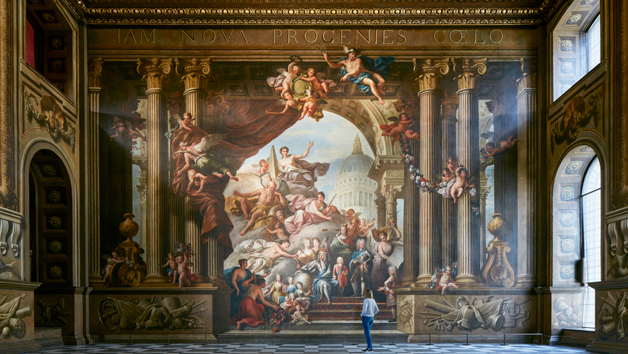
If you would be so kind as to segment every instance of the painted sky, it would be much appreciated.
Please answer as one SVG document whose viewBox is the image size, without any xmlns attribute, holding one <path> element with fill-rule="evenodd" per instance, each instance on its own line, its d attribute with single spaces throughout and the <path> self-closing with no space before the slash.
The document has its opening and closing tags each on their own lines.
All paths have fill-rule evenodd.
<svg viewBox="0 0 628 354">
<path fill-rule="evenodd" d="M 325 176 L 319 177 L 316 183 L 316 188 L 329 196 L 333 189 L 338 169 L 342 161 L 352 153 L 354 139 L 357 133 L 362 142 L 363 153 L 374 159 L 374 154 L 363 135 L 351 122 L 341 116 L 324 110 L 324 118 L 317 122 L 313 119 L 307 118 L 297 123 L 259 151 L 258 154 L 246 160 L 243 166 L 258 163 L 260 159 L 267 159 L 270 155 L 271 146 L 275 147 L 276 154 L 280 158 L 279 148 L 286 145 L 292 154 L 302 154 L 305 150 L 309 141 L 313 141 L 314 145 L 306 159 L 309 162 L 327 162 L 331 164 L 329 171 Z"/>
</svg>

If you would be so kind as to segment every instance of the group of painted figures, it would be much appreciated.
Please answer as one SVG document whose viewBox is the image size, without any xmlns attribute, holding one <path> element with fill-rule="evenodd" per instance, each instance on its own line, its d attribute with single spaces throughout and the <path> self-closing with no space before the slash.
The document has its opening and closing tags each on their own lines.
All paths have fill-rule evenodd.
<svg viewBox="0 0 628 354">
<path fill-rule="evenodd" d="M 311 308 L 311 304 L 326 300 L 329 306 L 334 298 L 348 296 L 361 297 L 367 288 L 373 288 L 382 293 L 393 314 L 391 321 L 395 320 L 396 295 L 394 289 L 400 285 L 396 266 L 387 266 L 387 260 L 392 254 L 394 246 L 391 242 L 400 240 L 402 235 L 393 222 L 389 230 L 395 235 L 389 238 L 387 228 L 373 229 L 374 221 L 367 225 L 365 220 L 357 217 L 350 208 L 347 214 L 350 224 L 342 224 L 338 233 L 328 245 L 326 240 L 304 238 L 302 247 L 294 254 L 290 254 L 285 251 L 291 245 L 288 238 L 272 242 L 256 240 L 259 244 L 274 244 L 263 253 L 251 252 L 238 261 L 239 265 L 225 270 L 225 278 L 234 291 L 231 295 L 231 323 L 241 329 L 244 324 L 255 327 L 261 324 L 270 324 L 273 331 L 278 330 L 281 319 L 287 319 L 297 325 L 311 324 L 306 313 Z M 267 284 L 265 280 L 278 257 L 293 258 L 297 264 L 297 270 L 293 276 L 288 277 L 288 284 L 284 283 L 282 274 L 277 273 L 274 282 Z M 372 250 L 367 249 L 367 242 L 376 244 Z"/>
<path fill-rule="evenodd" d="M 317 72 L 314 67 L 310 67 L 303 71 L 302 62 L 298 56 L 293 56 L 287 70 L 279 69 L 280 76 L 267 78 L 267 83 L 278 92 L 283 100 L 284 108 L 281 112 L 266 111 L 267 114 L 285 114 L 291 109 L 301 112 L 299 120 L 309 116 L 317 121 L 323 117 L 322 107 L 329 99 L 327 95 L 336 84 L 333 80 L 324 79 L 325 73 Z M 341 69 L 341 81 L 349 81 L 355 84 L 367 95 L 375 96 L 381 104 L 386 104 L 382 97 L 386 94 L 383 88 L 390 68 L 390 64 L 395 61 L 393 57 L 381 57 L 374 59 L 359 55 L 357 49 L 344 47 L 346 57 L 341 59 L 337 62 L 332 62 L 327 53 L 323 51 L 324 59 L 332 69 Z"/>
</svg>

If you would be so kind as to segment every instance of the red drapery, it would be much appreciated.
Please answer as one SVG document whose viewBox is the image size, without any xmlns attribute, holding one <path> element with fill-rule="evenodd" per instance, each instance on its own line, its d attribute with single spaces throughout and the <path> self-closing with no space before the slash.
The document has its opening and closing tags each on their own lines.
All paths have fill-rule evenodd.
<svg viewBox="0 0 628 354">
<path fill-rule="evenodd" d="M 240 168 L 244 161 L 248 158 L 255 155 L 260 149 L 269 143 L 298 121 L 298 114 L 297 110 L 290 110 L 286 115 L 269 114 L 265 111 L 279 111 L 275 100 L 240 100 L 229 102 L 231 109 L 220 117 L 222 122 L 222 133 L 227 135 L 218 145 L 212 148 L 213 153 L 232 161 L 236 170 Z M 233 226 L 224 208 L 225 200 L 223 193 L 229 181 L 228 177 L 216 179 L 215 183 L 207 183 L 201 192 L 187 195 L 186 191 L 188 180 L 187 174 L 184 173 L 174 179 L 171 186 L 178 196 L 188 196 L 190 200 L 199 206 L 204 219 L 201 232 L 203 236 L 211 231 L 215 231 L 220 243 L 228 247 L 232 247 L 229 234 Z M 208 133 L 194 125 L 191 132 L 180 128 L 175 134 L 172 144 L 173 153 L 180 150 L 179 146 L 181 142 L 196 144 Z M 186 162 L 182 154 L 173 155 L 176 162 L 177 170 L 181 169 Z"/>
</svg>

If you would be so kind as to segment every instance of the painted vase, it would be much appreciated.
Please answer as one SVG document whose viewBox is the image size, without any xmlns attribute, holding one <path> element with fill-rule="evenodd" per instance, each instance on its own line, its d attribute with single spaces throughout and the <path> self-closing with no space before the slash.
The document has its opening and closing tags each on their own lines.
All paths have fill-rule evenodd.
<svg viewBox="0 0 628 354">
<path fill-rule="evenodd" d="M 508 225 L 506 221 L 502 217 L 502 213 L 496 213 L 492 215 L 493 220 L 488 223 L 488 230 L 491 234 L 495 236 L 495 239 L 492 241 L 500 241 L 503 236 L 507 231 Z"/>
<path fill-rule="evenodd" d="M 126 219 L 120 224 L 119 229 L 123 236 L 127 237 L 127 242 L 132 242 L 131 238 L 137 234 L 139 230 L 139 224 L 133 221 L 134 215 L 130 213 L 122 215 Z"/>
</svg>

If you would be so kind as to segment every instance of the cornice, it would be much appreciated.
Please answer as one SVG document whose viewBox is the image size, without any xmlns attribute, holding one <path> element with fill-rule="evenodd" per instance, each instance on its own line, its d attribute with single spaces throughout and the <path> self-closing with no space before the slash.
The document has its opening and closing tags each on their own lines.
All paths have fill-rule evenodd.
<svg viewBox="0 0 628 354">
<path fill-rule="evenodd" d="M 392 7 L 374 7 L 374 0 L 360 0 L 350 2 L 354 7 L 329 7 L 338 3 L 333 0 L 313 0 L 307 1 L 289 0 L 245 0 L 238 1 L 214 0 L 207 1 L 187 0 L 169 1 L 165 7 L 162 0 L 136 0 L 132 1 L 104 0 L 89 1 L 85 0 L 62 0 L 76 13 L 75 8 L 69 4 L 76 3 L 86 23 L 93 25 L 252 25 L 260 26 L 277 25 L 375 25 L 383 26 L 394 25 L 537 25 L 550 16 L 565 0 L 544 0 L 540 6 L 515 6 L 526 2 L 518 0 L 485 0 L 479 5 L 477 1 L 467 0 L 447 1 L 448 8 L 435 6 L 445 3 L 441 0 L 407 0 L 390 1 Z M 421 7 L 398 7 L 399 4 L 424 5 Z M 142 5 L 140 7 L 123 7 L 129 3 Z M 293 7 L 305 3 L 312 7 Z M 230 7 L 218 7 L 229 3 Z M 205 7 L 209 4 L 217 7 Z M 387 4 L 385 0 L 379 4 Z"/>
</svg>

